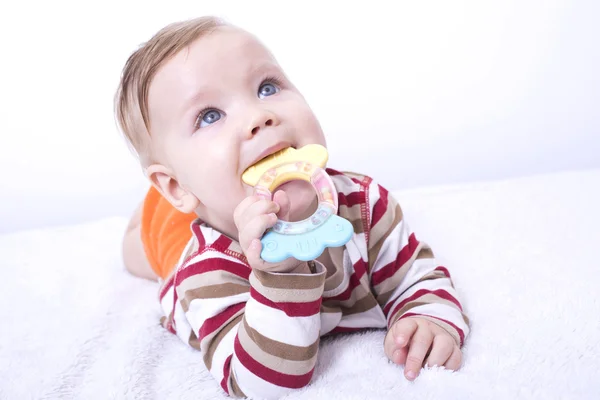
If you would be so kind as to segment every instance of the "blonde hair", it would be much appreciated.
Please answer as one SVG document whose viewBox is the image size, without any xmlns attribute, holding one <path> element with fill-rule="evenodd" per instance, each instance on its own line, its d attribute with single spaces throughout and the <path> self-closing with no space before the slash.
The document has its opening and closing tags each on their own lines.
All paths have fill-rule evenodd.
<svg viewBox="0 0 600 400">
<path fill-rule="evenodd" d="M 138 155 L 142 164 L 147 166 L 154 158 L 152 153 L 150 121 L 148 108 L 148 93 L 151 82 L 159 68 L 170 58 L 199 38 L 226 24 L 223 20 L 212 16 L 205 16 L 194 19 L 172 23 L 166 26 L 159 31 L 148 41 L 140 46 L 128 59 L 123 69 L 119 85 L 115 95 L 115 110 L 118 125 L 129 143 Z"/>
</svg>

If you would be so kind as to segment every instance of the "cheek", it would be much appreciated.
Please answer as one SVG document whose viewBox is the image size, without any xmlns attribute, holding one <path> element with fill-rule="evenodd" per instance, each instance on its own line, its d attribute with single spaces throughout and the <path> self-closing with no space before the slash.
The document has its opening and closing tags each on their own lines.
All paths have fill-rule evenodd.
<svg viewBox="0 0 600 400">
<path fill-rule="evenodd" d="M 301 118 L 300 120 L 303 125 L 303 127 L 306 132 L 310 132 L 314 142 L 316 142 L 324 145 L 324 135 L 320 124 L 316 116 L 312 110 L 309 106 L 305 104 L 302 113 L 297 114 Z"/>
</svg>

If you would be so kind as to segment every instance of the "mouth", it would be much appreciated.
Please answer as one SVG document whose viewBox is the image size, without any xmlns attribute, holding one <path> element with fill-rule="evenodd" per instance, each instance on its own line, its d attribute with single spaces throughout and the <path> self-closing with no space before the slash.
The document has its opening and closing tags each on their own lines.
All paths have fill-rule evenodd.
<svg viewBox="0 0 600 400">
<path fill-rule="evenodd" d="M 253 160 L 251 164 L 246 167 L 247 168 L 248 168 L 256 164 L 266 158 L 278 152 L 279 151 L 289 147 L 296 149 L 297 148 L 290 143 L 288 142 L 281 142 L 267 148 L 257 156 L 257 158 Z"/>
</svg>

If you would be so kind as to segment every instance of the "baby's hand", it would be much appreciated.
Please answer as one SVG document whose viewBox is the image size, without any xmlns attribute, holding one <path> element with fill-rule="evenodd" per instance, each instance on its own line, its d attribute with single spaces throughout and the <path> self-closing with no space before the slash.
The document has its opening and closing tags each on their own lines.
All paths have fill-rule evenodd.
<svg viewBox="0 0 600 400">
<path fill-rule="evenodd" d="M 456 370 L 460 368 L 462 356 L 462 352 L 451 335 L 438 325 L 426 319 L 417 317 L 408 317 L 395 322 L 387 333 L 384 343 L 384 351 L 388 358 L 393 362 L 399 365 L 405 365 L 404 374 L 407 379 L 412 381 L 417 377 L 422 366 L 441 366 L 451 370 Z"/>
<path fill-rule="evenodd" d="M 238 230 L 239 241 L 251 267 L 255 269 L 273 272 L 289 272 L 296 269 L 303 263 L 295 258 L 289 258 L 279 263 L 267 263 L 260 256 L 262 249 L 262 244 L 260 241 L 266 230 L 274 226 L 278 218 L 287 217 L 290 209 L 290 203 L 286 192 L 279 191 L 274 194 L 272 201 L 255 195 L 246 198 L 238 205 L 234 211 L 234 221 Z"/>
</svg>

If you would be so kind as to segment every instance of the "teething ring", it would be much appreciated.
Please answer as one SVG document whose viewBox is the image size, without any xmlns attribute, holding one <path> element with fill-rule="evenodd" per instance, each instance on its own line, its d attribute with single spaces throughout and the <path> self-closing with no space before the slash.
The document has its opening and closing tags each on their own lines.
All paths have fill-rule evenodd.
<svg viewBox="0 0 600 400">
<path fill-rule="evenodd" d="M 316 211 L 309 217 L 301 221 L 289 222 L 278 219 L 278 220 L 271 230 L 286 235 L 302 234 L 314 230 L 320 226 L 332 215 L 337 213 L 338 204 L 337 197 L 333 195 L 335 192 L 335 187 L 329 175 L 321 168 L 307 162 L 300 161 L 284 164 L 274 167 L 266 171 L 261 177 L 255 187 L 255 194 L 272 200 L 273 191 L 282 184 L 290 181 L 299 179 L 307 181 L 311 184 L 317 193 L 318 203 Z"/>
<path fill-rule="evenodd" d="M 262 245 L 261 258 L 268 262 L 279 262 L 289 257 L 293 257 L 302 261 L 308 261 L 316 259 L 327 247 L 335 247 L 345 245 L 350 239 L 354 231 L 351 223 L 337 215 L 338 201 L 335 186 L 331 178 L 323 168 L 327 159 L 327 153 L 324 147 L 319 145 L 308 145 L 298 150 L 289 147 L 277 153 L 249 168 L 243 175 L 243 180 L 247 183 L 254 186 L 254 193 L 265 198 L 272 199 L 274 190 L 282 184 L 297 179 L 304 180 L 310 183 L 317 193 L 318 203 L 316 211 L 309 217 L 301 221 L 290 222 L 278 219 L 274 226 L 268 230 L 261 240 Z"/>
</svg>

